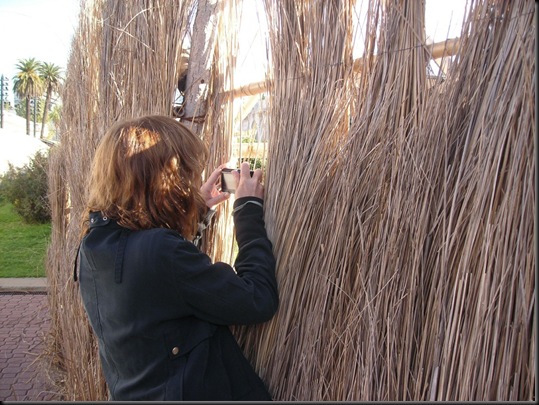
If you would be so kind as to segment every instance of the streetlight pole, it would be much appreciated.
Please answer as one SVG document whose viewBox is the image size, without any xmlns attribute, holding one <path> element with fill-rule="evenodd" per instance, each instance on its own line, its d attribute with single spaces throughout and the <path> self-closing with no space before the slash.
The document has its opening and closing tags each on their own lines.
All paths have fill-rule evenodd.
<svg viewBox="0 0 539 405">
<path fill-rule="evenodd" d="M 0 89 L 0 128 L 3 128 L 4 105 L 4 75 L 1 75 L 1 81 L 0 79 L 1 84 Z"/>
</svg>

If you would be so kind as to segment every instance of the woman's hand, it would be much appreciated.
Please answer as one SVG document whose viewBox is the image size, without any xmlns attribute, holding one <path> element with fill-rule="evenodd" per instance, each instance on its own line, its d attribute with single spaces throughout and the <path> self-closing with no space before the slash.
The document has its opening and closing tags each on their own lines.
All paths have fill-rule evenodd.
<svg viewBox="0 0 539 405">
<path fill-rule="evenodd" d="M 230 197 L 230 193 L 226 192 L 222 192 L 218 190 L 217 185 L 218 180 L 220 179 L 221 171 L 226 165 L 221 165 L 213 171 L 210 175 L 205 183 L 200 187 L 200 192 L 208 208 L 212 209 L 216 206 L 225 201 Z"/>
<path fill-rule="evenodd" d="M 235 193 L 235 198 L 237 199 L 243 197 L 252 196 L 263 199 L 264 197 L 264 187 L 261 182 L 262 176 L 262 172 L 260 169 L 256 169 L 253 173 L 252 178 L 250 175 L 250 166 L 248 162 L 242 162 L 240 169 L 240 173 L 234 170 L 233 174 L 236 180 L 237 186 Z"/>
</svg>

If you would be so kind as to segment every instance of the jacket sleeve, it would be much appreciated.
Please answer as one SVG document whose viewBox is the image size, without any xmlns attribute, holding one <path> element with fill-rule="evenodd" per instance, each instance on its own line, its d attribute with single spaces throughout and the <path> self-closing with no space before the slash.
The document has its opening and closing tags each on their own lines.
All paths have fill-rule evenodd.
<svg viewBox="0 0 539 405">
<path fill-rule="evenodd" d="M 267 237 L 263 216 L 262 200 L 251 197 L 245 197 L 234 201 L 234 220 L 238 245 L 238 253 L 235 262 L 235 270 L 228 264 L 220 262 L 212 264 L 209 257 L 197 249 L 192 243 L 185 241 L 175 243 L 170 256 L 173 262 L 169 265 L 176 269 L 174 275 L 180 296 L 192 315 L 216 324 L 230 325 L 235 324 L 253 324 L 267 321 L 272 318 L 278 307 L 278 292 L 275 274 L 275 260 L 272 250 L 272 245 Z"/>
</svg>

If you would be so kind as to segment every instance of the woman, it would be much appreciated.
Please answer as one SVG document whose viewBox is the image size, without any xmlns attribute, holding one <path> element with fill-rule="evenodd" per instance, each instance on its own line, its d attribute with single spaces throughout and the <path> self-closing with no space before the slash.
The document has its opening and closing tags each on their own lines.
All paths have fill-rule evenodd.
<svg viewBox="0 0 539 405">
<path fill-rule="evenodd" d="M 183 125 L 172 118 L 163 116 L 147 116 L 117 123 L 106 133 L 96 152 L 89 182 L 88 225 L 79 250 L 79 276 L 81 297 L 91 325 L 98 339 L 100 358 L 111 399 L 116 400 L 271 400 L 270 394 L 241 351 L 227 325 L 260 323 L 270 320 L 278 308 L 278 295 L 272 246 L 267 237 L 263 216 L 264 187 L 261 183 L 261 171 L 257 170 L 250 176 L 248 163 L 241 164 L 241 173 L 234 174 L 238 183 L 233 213 L 238 251 L 234 266 L 219 262 L 214 263 L 191 242 L 196 235 L 199 220 L 212 208 L 230 196 L 217 190 L 222 166 L 212 172 L 205 184 L 200 180 L 208 152 L 202 141 Z"/>
</svg>

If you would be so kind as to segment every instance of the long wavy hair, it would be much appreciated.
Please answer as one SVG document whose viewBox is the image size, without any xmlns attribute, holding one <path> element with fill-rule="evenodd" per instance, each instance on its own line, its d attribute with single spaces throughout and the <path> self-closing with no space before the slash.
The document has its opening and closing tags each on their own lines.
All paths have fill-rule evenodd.
<svg viewBox="0 0 539 405">
<path fill-rule="evenodd" d="M 160 227 L 178 230 L 186 239 L 192 239 L 196 232 L 198 222 L 205 206 L 200 190 L 203 169 L 208 155 L 208 151 L 202 140 L 186 127 L 171 117 L 152 115 L 118 122 L 111 127 L 102 139 L 96 151 L 89 178 L 87 212 L 100 211 L 106 216 L 117 221 L 120 225 L 133 230 L 140 230 Z"/>
</svg>

